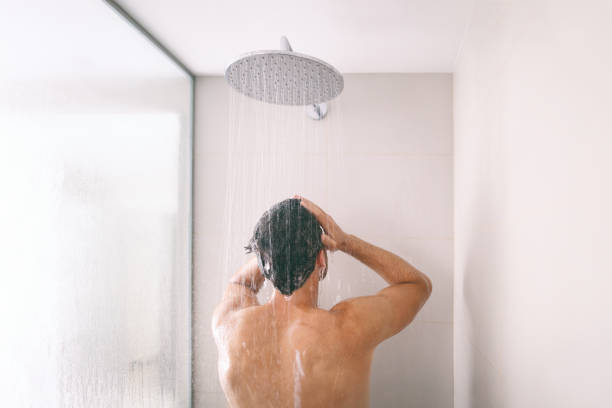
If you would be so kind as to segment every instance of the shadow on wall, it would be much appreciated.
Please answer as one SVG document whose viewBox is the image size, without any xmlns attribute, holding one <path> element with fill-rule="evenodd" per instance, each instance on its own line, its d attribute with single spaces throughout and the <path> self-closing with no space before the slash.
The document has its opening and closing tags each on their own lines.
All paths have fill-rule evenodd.
<svg viewBox="0 0 612 408">
<path fill-rule="evenodd" d="M 504 278 L 504 264 L 503 217 L 498 217 L 503 211 L 504 198 L 497 194 L 485 194 L 485 192 L 495 191 L 495 186 L 482 185 L 477 190 L 469 218 L 474 221 L 471 226 L 471 236 L 466 237 L 465 257 L 463 284 L 463 295 L 465 304 L 466 338 L 468 342 L 470 355 L 467 360 L 471 362 L 471 369 L 468 374 L 470 391 L 470 406 L 475 408 L 501 406 L 498 404 L 506 399 L 500 397 L 504 383 L 498 357 L 494 362 L 495 351 L 501 349 L 496 346 L 503 342 L 503 335 L 497 322 L 505 318 L 502 306 L 504 296 L 508 293 Z"/>
</svg>

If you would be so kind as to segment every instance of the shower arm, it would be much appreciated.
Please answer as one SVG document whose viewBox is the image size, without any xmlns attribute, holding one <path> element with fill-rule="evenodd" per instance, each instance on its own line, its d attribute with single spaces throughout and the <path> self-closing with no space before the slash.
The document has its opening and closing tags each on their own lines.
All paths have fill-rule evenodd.
<svg viewBox="0 0 612 408">
<path fill-rule="evenodd" d="M 292 52 L 293 50 L 288 40 L 285 36 L 282 36 L 280 40 L 280 49 L 284 51 L 288 51 Z"/>
<path fill-rule="evenodd" d="M 321 120 L 326 116 L 328 108 L 326 103 L 319 103 L 306 106 L 306 114 L 312 119 L 317 120 Z M 280 41 L 280 49 L 285 51 L 294 52 L 286 36 L 281 36 Z"/>
</svg>

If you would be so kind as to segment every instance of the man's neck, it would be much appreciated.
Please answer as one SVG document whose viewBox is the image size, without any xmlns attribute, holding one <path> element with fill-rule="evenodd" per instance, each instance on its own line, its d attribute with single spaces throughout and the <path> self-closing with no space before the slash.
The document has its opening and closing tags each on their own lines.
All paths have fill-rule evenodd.
<svg viewBox="0 0 612 408">
<path fill-rule="evenodd" d="M 275 307 L 280 308 L 292 307 L 311 308 L 316 308 L 318 305 L 318 280 L 308 279 L 304 286 L 294 292 L 289 296 L 284 295 L 275 288 L 273 296 L 270 301 Z"/>
</svg>

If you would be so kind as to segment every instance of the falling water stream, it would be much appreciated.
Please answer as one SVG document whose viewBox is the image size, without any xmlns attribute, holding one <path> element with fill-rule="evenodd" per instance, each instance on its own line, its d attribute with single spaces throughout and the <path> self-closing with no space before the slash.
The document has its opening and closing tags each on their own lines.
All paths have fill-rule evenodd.
<svg viewBox="0 0 612 408">
<path fill-rule="evenodd" d="M 223 284 L 227 283 L 236 270 L 253 255 L 245 255 L 243 249 L 252 234 L 254 226 L 263 213 L 274 204 L 297 194 L 307 197 L 325 209 L 333 211 L 339 203 L 335 194 L 339 178 L 334 176 L 344 167 L 344 155 L 342 141 L 342 118 L 341 97 L 328 103 L 330 113 L 323 119 L 318 121 L 307 117 L 304 106 L 277 105 L 258 101 L 242 94 L 228 86 L 229 100 L 226 181 L 223 256 L 219 270 L 223 271 Z M 300 350 L 295 350 L 293 368 L 294 407 L 300 407 L 300 385 L 304 372 Z M 274 291 L 273 286 L 266 280 L 258 296 L 260 303 L 269 301 Z M 326 297 L 326 279 L 320 283 L 319 299 Z M 334 256 L 329 252 L 329 269 L 333 270 Z M 298 91 L 290 90 L 298 102 L 302 97 Z M 261 80 L 260 76 L 253 76 L 253 81 Z"/>
</svg>

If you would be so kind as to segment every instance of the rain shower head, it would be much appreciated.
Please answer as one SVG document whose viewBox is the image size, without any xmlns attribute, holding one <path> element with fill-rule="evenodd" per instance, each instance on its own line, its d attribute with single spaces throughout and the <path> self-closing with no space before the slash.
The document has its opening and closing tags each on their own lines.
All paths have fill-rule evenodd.
<svg viewBox="0 0 612 408">
<path fill-rule="evenodd" d="M 332 99 L 342 92 L 344 85 L 343 78 L 339 71 L 326 62 L 310 56 L 293 52 L 286 37 L 281 37 L 281 50 L 272 50 L 256 51 L 241 55 L 226 68 L 225 77 L 229 84 L 238 91 L 248 96 L 264 102 L 285 105 L 309 105 L 318 104 Z"/>
</svg>

